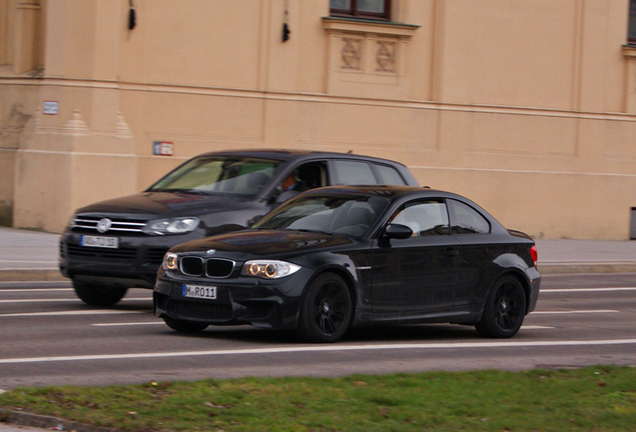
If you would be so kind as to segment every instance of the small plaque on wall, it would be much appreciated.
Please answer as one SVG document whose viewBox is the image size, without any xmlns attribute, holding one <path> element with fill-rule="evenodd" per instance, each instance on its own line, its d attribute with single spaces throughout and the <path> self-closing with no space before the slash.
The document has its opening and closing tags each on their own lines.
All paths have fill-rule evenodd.
<svg viewBox="0 0 636 432">
<path fill-rule="evenodd" d="M 55 115 L 59 114 L 59 102 L 55 101 L 43 101 L 42 113 L 48 115 Z"/>
<path fill-rule="evenodd" d="M 153 144 L 153 155 L 168 156 L 173 156 L 174 152 L 174 145 L 172 142 L 154 141 Z"/>
</svg>

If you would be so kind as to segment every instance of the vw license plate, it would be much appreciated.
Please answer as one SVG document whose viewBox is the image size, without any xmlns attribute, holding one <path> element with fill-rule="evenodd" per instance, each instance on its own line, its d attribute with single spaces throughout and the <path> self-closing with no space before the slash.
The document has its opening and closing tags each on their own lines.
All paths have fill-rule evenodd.
<svg viewBox="0 0 636 432">
<path fill-rule="evenodd" d="M 185 297 L 195 298 L 210 299 L 216 299 L 216 287 L 212 286 L 190 285 L 183 284 L 182 287 L 182 296 Z"/>
<path fill-rule="evenodd" d="M 118 249 L 118 238 L 114 237 L 108 237 L 88 236 L 82 235 L 79 242 L 80 246 L 92 247 L 107 248 Z"/>
</svg>

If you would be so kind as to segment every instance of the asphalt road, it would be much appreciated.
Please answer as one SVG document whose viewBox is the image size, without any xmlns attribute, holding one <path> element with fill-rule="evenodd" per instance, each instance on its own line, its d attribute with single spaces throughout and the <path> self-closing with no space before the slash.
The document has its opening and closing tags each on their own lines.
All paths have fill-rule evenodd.
<svg viewBox="0 0 636 432">
<path fill-rule="evenodd" d="M 151 291 L 132 289 L 120 304 L 111 309 L 90 308 L 77 300 L 69 284 L 64 282 L 0 283 L 0 389 L 6 390 L 20 386 L 37 386 L 71 384 L 86 385 L 102 385 L 247 376 L 338 376 L 359 373 L 363 374 L 447 370 L 451 371 L 490 368 L 517 370 L 538 367 L 574 367 L 601 364 L 636 365 L 636 274 L 611 274 L 607 275 L 566 275 L 544 276 L 537 310 L 528 316 L 519 334 L 510 340 L 492 340 L 480 338 L 473 327 L 450 325 L 419 325 L 351 331 L 340 343 L 328 345 L 310 345 L 299 343 L 287 332 L 256 329 L 248 326 L 212 327 L 195 336 L 178 334 L 152 315 Z"/>
</svg>

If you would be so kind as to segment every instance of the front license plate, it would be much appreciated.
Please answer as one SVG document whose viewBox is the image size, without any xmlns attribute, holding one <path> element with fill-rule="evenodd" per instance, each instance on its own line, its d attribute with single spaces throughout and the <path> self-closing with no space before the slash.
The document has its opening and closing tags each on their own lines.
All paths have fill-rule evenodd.
<svg viewBox="0 0 636 432">
<path fill-rule="evenodd" d="M 114 237 L 108 237 L 88 236 L 82 235 L 79 242 L 80 246 L 91 247 L 107 248 L 118 249 L 118 238 Z"/>
<path fill-rule="evenodd" d="M 190 285 L 183 284 L 182 287 L 182 296 L 185 297 L 195 298 L 210 299 L 216 299 L 216 287 L 212 286 Z"/>
</svg>

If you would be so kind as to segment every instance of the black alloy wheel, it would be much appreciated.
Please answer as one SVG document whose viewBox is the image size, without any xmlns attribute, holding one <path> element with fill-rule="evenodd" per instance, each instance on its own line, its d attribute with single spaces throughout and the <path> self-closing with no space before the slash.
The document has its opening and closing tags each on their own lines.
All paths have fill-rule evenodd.
<svg viewBox="0 0 636 432">
<path fill-rule="evenodd" d="M 89 305 L 107 307 L 112 306 L 121 300 L 129 289 L 125 287 L 117 287 L 109 286 L 93 283 L 88 283 L 72 280 L 73 287 L 77 296 L 85 303 Z"/>
<path fill-rule="evenodd" d="M 475 326 L 478 332 L 484 337 L 497 338 L 508 338 L 514 336 L 520 328 L 523 322 L 526 311 L 526 298 L 524 290 L 519 280 L 513 276 L 504 276 L 495 283 L 488 296 L 481 321 Z"/>
<path fill-rule="evenodd" d="M 341 277 L 332 273 L 326 273 L 319 276 L 307 289 L 302 305 L 297 331 L 300 337 L 306 341 L 323 343 L 336 341 L 343 336 L 350 324 L 352 313 L 352 299 L 346 284 Z"/>
<path fill-rule="evenodd" d="M 164 322 L 172 329 L 182 333 L 198 333 L 204 330 L 208 327 L 208 324 L 199 322 L 179 319 L 166 316 L 163 317 Z"/>
</svg>

